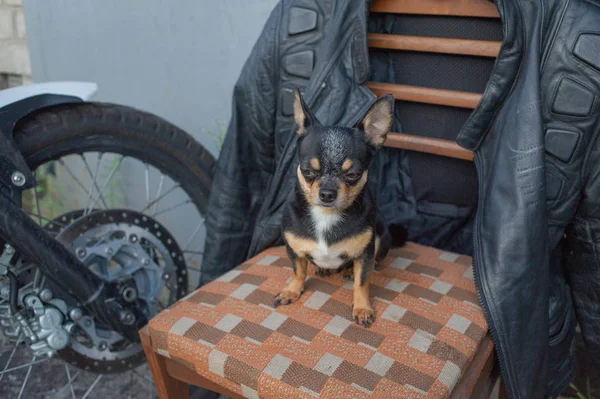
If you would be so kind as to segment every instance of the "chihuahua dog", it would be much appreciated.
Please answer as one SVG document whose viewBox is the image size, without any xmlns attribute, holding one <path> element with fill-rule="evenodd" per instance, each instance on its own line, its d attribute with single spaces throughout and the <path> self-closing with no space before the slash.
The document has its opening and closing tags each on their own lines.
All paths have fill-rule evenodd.
<svg viewBox="0 0 600 399">
<path fill-rule="evenodd" d="M 335 126 L 331 127 L 322 126 L 303 100 L 297 89 L 294 94 L 293 111 L 299 137 L 298 152 L 297 184 L 287 203 L 282 216 L 282 232 L 288 255 L 293 265 L 292 282 L 275 297 L 274 306 L 289 304 L 297 300 L 303 292 L 308 263 L 313 263 L 317 268 L 317 275 L 328 275 L 334 272 L 344 272 L 345 276 L 353 279 L 353 318 L 359 325 L 370 327 L 374 320 L 374 312 L 369 303 L 369 274 L 376 262 L 385 258 L 392 244 L 391 237 L 385 224 L 378 216 L 372 195 L 366 187 L 369 165 L 374 154 L 382 146 L 391 127 L 393 115 L 394 99 L 390 94 L 377 99 L 359 123 L 353 128 Z"/>
</svg>

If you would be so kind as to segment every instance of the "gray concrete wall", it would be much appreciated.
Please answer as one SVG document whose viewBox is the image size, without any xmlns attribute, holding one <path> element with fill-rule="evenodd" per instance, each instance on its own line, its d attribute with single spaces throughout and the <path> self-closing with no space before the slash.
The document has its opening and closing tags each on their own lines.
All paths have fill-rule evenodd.
<svg viewBox="0 0 600 399">
<path fill-rule="evenodd" d="M 155 114 L 175 124 L 189 133 L 216 156 L 218 151 L 217 136 L 224 133 L 231 113 L 231 97 L 234 84 L 248 55 L 277 0 L 24 0 L 23 7 L 29 44 L 33 80 L 37 82 L 67 80 L 92 81 L 100 84 L 96 100 L 132 106 Z M 120 207 L 139 210 L 144 208 L 147 192 L 156 193 L 159 180 L 157 173 L 150 173 L 150 191 L 145 187 L 145 171 L 142 164 L 126 163 L 115 175 L 112 181 L 117 181 L 119 197 L 124 197 Z M 195 235 L 199 221 L 192 204 L 190 209 L 182 207 L 156 217 L 173 234 L 180 245 L 187 245 L 192 250 L 202 252 L 205 235 L 203 228 Z M 79 209 L 90 200 L 87 192 L 77 190 L 71 176 L 58 168 L 56 180 L 49 189 L 57 192 L 49 197 L 68 209 Z M 161 201 L 161 210 L 170 209 L 185 199 L 180 192 L 175 192 Z M 201 267 L 201 255 L 188 255 L 186 259 L 190 267 Z M 77 171 L 85 171 L 80 159 L 66 159 L 66 164 Z M 198 273 L 189 268 L 190 283 L 194 286 L 198 283 Z M 97 162 L 92 156 L 89 160 L 93 169 Z M 166 182 L 163 193 L 172 185 Z"/>
<path fill-rule="evenodd" d="M 22 8 L 22 0 L 0 0 L 0 90 L 5 88 L 17 86 L 31 82 L 31 72 L 27 42 L 25 23 Z"/>
<path fill-rule="evenodd" d="M 174 123 L 191 134 L 215 155 L 218 150 L 213 136 L 226 125 L 230 115 L 232 89 L 242 66 L 277 0 L 51 0 L 24 0 L 24 9 L 34 81 L 77 80 L 98 82 L 100 89 L 96 99 L 130 105 L 156 114 Z"/>
</svg>

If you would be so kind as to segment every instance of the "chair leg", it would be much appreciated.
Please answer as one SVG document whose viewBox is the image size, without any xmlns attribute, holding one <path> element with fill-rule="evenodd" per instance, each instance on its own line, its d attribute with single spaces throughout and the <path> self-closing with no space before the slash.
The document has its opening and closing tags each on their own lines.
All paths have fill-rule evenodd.
<svg viewBox="0 0 600 399">
<path fill-rule="evenodd" d="M 164 357 L 157 354 L 151 346 L 150 337 L 146 326 L 139 333 L 144 351 L 152 374 L 157 392 L 160 399 L 189 399 L 189 385 L 182 381 L 176 379 L 168 374 Z"/>
</svg>

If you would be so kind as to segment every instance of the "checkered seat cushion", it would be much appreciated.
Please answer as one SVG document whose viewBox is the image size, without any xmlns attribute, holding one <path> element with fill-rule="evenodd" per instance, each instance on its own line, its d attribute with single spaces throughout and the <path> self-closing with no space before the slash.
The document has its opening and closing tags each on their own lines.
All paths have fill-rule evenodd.
<svg viewBox="0 0 600 399">
<path fill-rule="evenodd" d="M 248 398 L 447 398 L 470 363 L 487 331 L 487 326 L 475 292 L 470 258 L 410 243 L 402 248 L 393 250 L 371 276 L 371 302 L 376 314 L 376 322 L 368 329 L 358 326 L 351 320 L 352 285 L 339 275 L 317 278 L 311 265 L 303 296 L 294 304 L 272 308 L 274 297 L 286 284 L 293 271 L 283 248 L 271 248 L 189 295 L 155 317 L 149 324 L 152 347 L 160 354 L 171 358 L 216 384 Z"/>
</svg>

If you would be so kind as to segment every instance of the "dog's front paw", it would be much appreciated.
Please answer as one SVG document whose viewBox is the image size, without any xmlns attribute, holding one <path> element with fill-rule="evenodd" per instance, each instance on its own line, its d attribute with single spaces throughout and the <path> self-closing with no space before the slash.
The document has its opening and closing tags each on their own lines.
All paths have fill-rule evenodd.
<svg viewBox="0 0 600 399">
<path fill-rule="evenodd" d="M 286 289 L 285 289 L 275 296 L 275 301 L 274 299 L 273 307 L 276 307 L 280 305 L 285 305 L 290 304 L 298 300 L 300 296 L 303 293 L 300 291 L 294 291 Z"/>
<path fill-rule="evenodd" d="M 373 309 L 369 308 L 357 308 L 355 307 L 352 314 L 354 321 L 358 324 L 368 328 L 371 326 L 374 321 L 374 313 Z"/>
<path fill-rule="evenodd" d="M 321 267 L 316 267 L 315 274 L 320 277 L 328 277 L 332 275 L 332 270 L 328 269 L 320 268 Z"/>
</svg>

